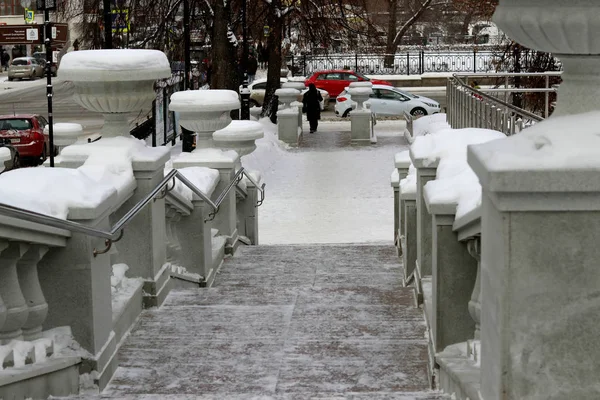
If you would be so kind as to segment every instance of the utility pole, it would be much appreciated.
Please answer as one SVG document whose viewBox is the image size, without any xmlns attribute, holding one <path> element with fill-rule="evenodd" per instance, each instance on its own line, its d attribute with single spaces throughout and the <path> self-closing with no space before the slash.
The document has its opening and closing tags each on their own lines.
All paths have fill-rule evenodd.
<svg viewBox="0 0 600 400">
<path fill-rule="evenodd" d="M 242 65 L 244 73 L 243 80 L 242 89 L 240 90 L 241 100 L 241 111 L 240 118 L 243 120 L 250 120 L 250 106 L 249 102 L 250 98 L 250 91 L 248 88 L 248 61 L 249 55 L 247 31 L 247 0 L 243 0 L 242 5 L 242 9 L 243 39 L 243 46 Z"/>
<path fill-rule="evenodd" d="M 112 18 L 111 11 L 110 0 L 103 0 L 103 15 L 105 34 L 104 49 L 113 49 L 112 36 Z"/>
<path fill-rule="evenodd" d="M 54 30 L 50 22 L 50 10 L 56 10 L 56 0 L 37 0 L 37 8 L 40 10 L 44 10 L 45 19 L 44 24 L 44 43 L 46 51 L 46 59 L 45 70 L 47 81 L 47 97 L 48 119 L 49 147 L 50 167 L 54 167 L 54 149 L 53 126 L 53 105 L 52 101 L 53 97 L 52 72 L 51 68 L 53 59 L 52 50 L 52 34 Z"/>
</svg>

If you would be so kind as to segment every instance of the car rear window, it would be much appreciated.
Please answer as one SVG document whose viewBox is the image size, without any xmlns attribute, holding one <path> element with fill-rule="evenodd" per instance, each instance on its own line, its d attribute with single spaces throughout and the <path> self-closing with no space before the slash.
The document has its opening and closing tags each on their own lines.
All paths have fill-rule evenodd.
<svg viewBox="0 0 600 400">
<path fill-rule="evenodd" d="M 13 119 L 6 119 L 0 120 L 0 130 L 24 130 L 32 128 L 31 121 L 28 119 L 15 118 Z"/>
<path fill-rule="evenodd" d="M 28 65 L 28 60 L 22 59 L 14 59 L 12 63 L 12 65 L 19 66 Z"/>
</svg>

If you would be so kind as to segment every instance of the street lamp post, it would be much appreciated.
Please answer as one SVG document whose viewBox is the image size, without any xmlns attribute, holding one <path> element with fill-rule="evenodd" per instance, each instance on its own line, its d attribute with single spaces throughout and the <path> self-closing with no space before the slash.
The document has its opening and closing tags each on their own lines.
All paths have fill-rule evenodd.
<svg viewBox="0 0 600 400">
<path fill-rule="evenodd" d="M 244 71 L 242 89 L 240 90 L 241 100 L 241 113 L 240 118 L 243 120 L 250 120 L 250 91 L 248 88 L 248 62 L 249 52 L 248 48 L 247 27 L 247 0 L 243 0 L 242 5 L 242 12 L 243 34 L 243 45 L 242 66 Z"/>
<path fill-rule="evenodd" d="M 44 22 L 44 43 L 46 50 L 46 60 L 45 71 L 47 79 L 47 86 L 48 120 L 49 145 L 50 167 L 54 167 L 54 148 L 53 115 L 53 107 L 52 100 L 53 96 L 52 75 L 51 67 L 53 59 L 52 52 L 52 39 L 53 27 L 51 26 L 49 12 L 56 9 L 56 0 L 37 0 L 37 6 L 38 10 L 44 10 L 45 19 Z"/>
<path fill-rule="evenodd" d="M 189 0 L 183 0 L 183 22 L 184 44 L 184 76 L 183 80 L 184 84 L 184 90 L 192 90 L 191 81 L 191 51 L 190 20 Z M 194 150 L 194 132 L 182 127 L 182 148 L 183 152 L 190 152 Z"/>
</svg>

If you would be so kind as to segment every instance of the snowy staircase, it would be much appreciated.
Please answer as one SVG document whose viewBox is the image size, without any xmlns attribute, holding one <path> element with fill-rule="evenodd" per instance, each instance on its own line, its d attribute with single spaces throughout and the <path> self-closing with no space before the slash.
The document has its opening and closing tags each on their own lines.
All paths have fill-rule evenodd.
<svg viewBox="0 0 600 400">
<path fill-rule="evenodd" d="M 235 256 L 225 259 L 213 287 L 190 290 L 173 290 L 160 308 L 143 311 L 137 325 L 120 350 L 118 371 L 101 395 L 85 393 L 70 398 L 159 399 L 386 399 L 451 399 L 446 395 L 429 389 L 427 370 L 427 352 L 426 327 L 421 310 L 414 307 L 412 290 L 401 286 L 402 268 L 393 245 L 355 245 L 241 246 Z"/>
</svg>

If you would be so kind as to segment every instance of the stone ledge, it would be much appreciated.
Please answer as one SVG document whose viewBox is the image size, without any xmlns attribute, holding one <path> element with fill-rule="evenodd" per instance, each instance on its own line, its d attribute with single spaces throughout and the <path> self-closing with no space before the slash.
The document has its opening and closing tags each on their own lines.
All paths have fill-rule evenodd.
<svg viewBox="0 0 600 400">
<path fill-rule="evenodd" d="M 465 352 L 461 351 L 459 347 L 463 346 L 466 350 L 467 343 L 460 343 L 454 345 L 448 346 L 443 352 L 436 354 L 435 359 L 439 367 L 439 389 L 451 395 L 458 400 L 473 400 L 480 399 L 480 377 L 481 371 L 474 361 L 468 358 Z"/>
<path fill-rule="evenodd" d="M 56 357 L 40 363 L 32 364 L 21 367 L 15 367 L 0 371 L 0 388 L 14 383 L 36 378 L 37 377 L 55 372 L 81 363 L 81 357 Z"/>
</svg>

